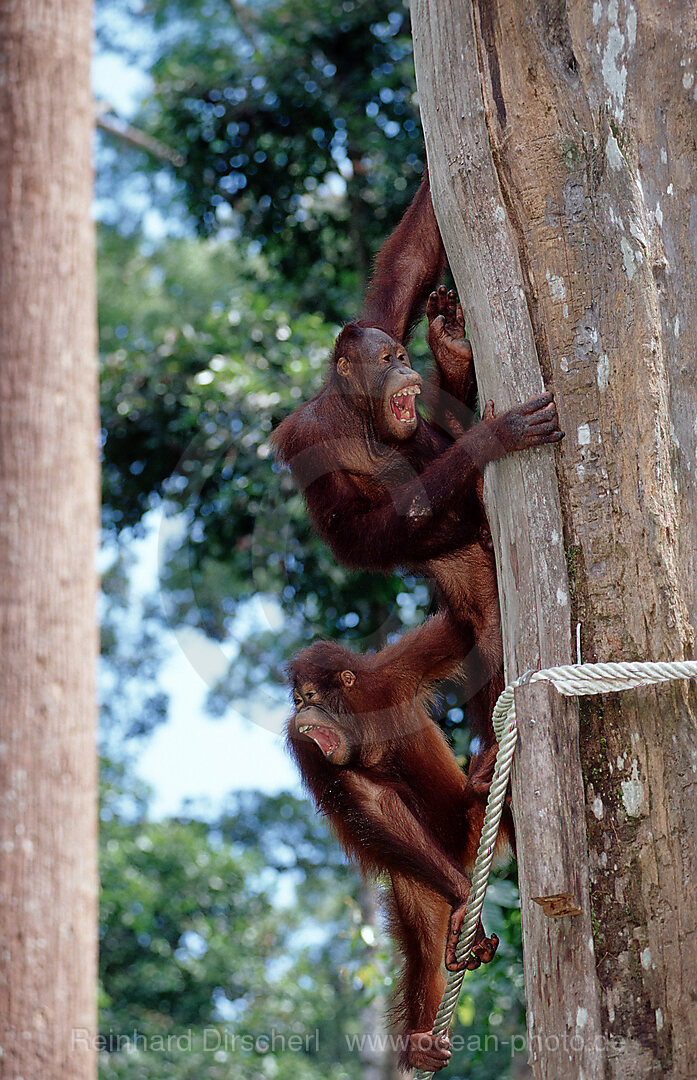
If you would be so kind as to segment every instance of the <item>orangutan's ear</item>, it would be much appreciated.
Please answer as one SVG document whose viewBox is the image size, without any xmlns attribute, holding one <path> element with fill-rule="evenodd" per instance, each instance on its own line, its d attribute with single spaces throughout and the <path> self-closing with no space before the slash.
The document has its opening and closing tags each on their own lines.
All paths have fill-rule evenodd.
<svg viewBox="0 0 697 1080">
<path fill-rule="evenodd" d="M 355 683 L 356 677 L 354 673 L 349 670 L 341 671 L 340 678 L 345 687 L 351 687 Z"/>
</svg>

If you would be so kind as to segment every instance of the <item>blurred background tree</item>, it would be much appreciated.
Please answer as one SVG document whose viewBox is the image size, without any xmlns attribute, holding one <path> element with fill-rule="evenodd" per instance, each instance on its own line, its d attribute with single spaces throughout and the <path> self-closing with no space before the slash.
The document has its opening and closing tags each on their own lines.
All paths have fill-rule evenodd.
<svg viewBox="0 0 697 1080">
<path fill-rule="evenodd" d="M 291 796 L 238 795 L 210 820 L 198 812 L 153 822 L 146 793 L 133 779 L 133 762 L 143 737 L 167 716 L 167 701 L 159 687 L 161 610 L 131 588 L 134 539 L 146 532 L 148 513 L 163 509 L 171 521 L 160 559 L 161 598 L 170 625 L 193 628 L 228 646 L 233 662 L 209 696 L 209 708 L 218 714 L 263 687 L 281 700 L 282 667 L 287 656 L 319 635 L 345 640 L 356 648 L 379 647 L 387 636 L 422 621 L 431 604 L 430 587 L 414 576 L 356 574 L 340 568 L 309 528 L 301 498 L 270 455 L 269 434 L 282 417 L 317 390 L 338 326 L 357 311 L 372 258 L 417 188 L 424 162 L 406 6 L 395 2 L 288 0 L 97 0 L 98 49 L 144 75 L 140 103 L 130 117 L 115 117 L 105 101 L 98 153 L 99 273 L 105 557 L 103 597 L 102 1032 L 109 1039 L 99 1067 L 104 1078 L 229 1076 L 232 1057 L 204 1050 L 204 1028 L 226 1032 L 319 1031 L 319 1053 L 245 1056 L 245 1077 L 356 1078 L 373 1075 L 361 1054 L 347 1054 L 345 1036 L 380 1022 L 394 967 L 381 925 L 338 848 L 308 804 Z M 460 1059 L 468 1075 L 480 1080 L 511 1075 L 510 1035 L 522 1031 L 519 920 L 515 887 L 505 880 L 495 885 L 485 916 L 503 939 L 495 966 L 467 983 L 457 1029 L 483 1040 Z M 191 1047 L 158 1053 L 118 1048 L 117 1035 L 178 1033 L 192 1027 Z M 441 718 L 459 754 L 468 748 L 461 701 L 446 687 Z M 427 355 L 422 333 L 411 350 L 418 367 Z M 502 1039 L 498 1052 L 482 1049 L 488 1032 Z"/>
<path fill-rule="evenodd" d="M 151 43 L 152 91 L 134 120 L 136 126 L 162 142 L 178 162 L 174 183 L 200 235 L 213 235 L 227 228 L 263 254 L 271 271 L 294 288 L 297 309 L 317 308 L 325 319 L 340 320 L 351 314 L 377 246 L 401 216 L 419 180 L 424 161 L 415 87 L 407 6 L 387 0 L 352 0 L 336 5 L 323 0 L 267 0 L 249 5 L 227 0 L 155 0 L 140 7 L 138 18 Z M 109 13 L 100 23 L 101 41 L 109 44 Z"/>
</svg>

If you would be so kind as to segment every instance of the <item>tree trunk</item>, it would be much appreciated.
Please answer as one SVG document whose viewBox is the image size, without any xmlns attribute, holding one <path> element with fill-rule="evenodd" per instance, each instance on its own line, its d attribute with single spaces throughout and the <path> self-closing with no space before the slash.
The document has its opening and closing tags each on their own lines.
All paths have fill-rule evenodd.
<svg viewBox="0 0 697 1080">
<path fill-rule="evenodd" d="M 389 1037 L 387 1014 L 389 1010 L 384 993 L 375 993 L 362 1013 L 361 1022 L 361 1033 L 365 1038 L 363 1047 L 359 1052 L 361 1075 L 362 1080 L 402 1080 L 402 1074 L 397 1066 L 398 1054 Z M 380 947 L 379 940 L 384 931 L 381 927 L 378 892 L 375 883 L 361 878 L 358 898 L 363 928 L 374 932 L 375 941 L 369 944 L 367 940 L 363 947 L 367 963 L 375 965 Z"/>
<path fill-rule="evenodd" d="M 97 655 L 95 548 L 97 520 L 97 438 L 93 229 L 90 221 L 92 104 L 90 86 L 91 4 L 86 0 L 5 0 L 0 6 L 0 489 L 0 848 L 3 855 L 0 918 L 0 1074 L 13 1080 L 87 1080 L 95 1074 L 96 906 L 96 782 L 94 669 Z"/>
<path fill-rule="evenodd" d="M 573 661 L 578 623 L 583 661 L 683 659 L 693 657 L 697 611 L 697 516 L 694 511 L 697 462 L 697 304 L 697 224 L 695 6 L 683 0 L 666 7 L 657 0 L 552 3 L 548 0 L 415 0 L 413 15 L 417 76 L 436 211 L 471 333 L 481 393 L 503 409 L 545 386 L 554 390 L 566 438 L 555 455 L 547 449 L 506 459 L 487 472 L 487 502 L 496 538 L 507 678 L 537 667 Z M 535 1077 L 694 1077 L 697 1073 L 697 911 L 697 698 L 694 687 L 675 682 L 662 689 L 583 699 L 579 764 L 575 763 L 575 710 L 538 696 L 521 726 L 521 766 L 515 774 L 514 806 L 518 836 L 530 1055 Z M 559 833 L 571 840 L 581 914 L 552 920 L 532 900 L 541 851 L 558 849 Z M 548 723 L 540 790 L 529 719 Z M 566 786 L 566 811 L 559 819 L 542 811 L 561 804 L 555 790 Z M 567 756 L 560 776 L 558 752 Z"/>
</svg>

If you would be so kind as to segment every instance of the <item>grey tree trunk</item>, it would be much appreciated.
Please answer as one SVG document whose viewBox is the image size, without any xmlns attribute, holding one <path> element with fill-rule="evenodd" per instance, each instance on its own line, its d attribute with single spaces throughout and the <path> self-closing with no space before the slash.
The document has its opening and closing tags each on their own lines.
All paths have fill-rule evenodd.
<svg viewBox="0 0 697 1080">
<path fill-rule="evenodd" d="M 487 473 L 487 502 L 496 538 L 507 678 L 527 669 L 575 661 L 578 624 L 584 661 L 692 659 L 697 621 L 697 419 L 697 102 L 697 8 L 686 0 L 587 0 L 562 4 L 536 0 L 416 0 L 412 10 L 418 86 L 436 210 L 472 339 L 481 393 L 503 409 L 545 386 L 554 390 L 566 438 L 556 455 L 546 449 L 504 460 Z M 514 782 L 531 1062 L 535 1077 L 696 1077 L 697 1073 L 697 700 L 694 687 L 679 682 L 664 689 L 585 699 L 580 706 L 580 757 L 576 741 L 578 709 L 548 695 L 524 695 L 519 764 Z M 532 898 L 558 881 L 577 902 L 582 914 L 551 920 Z"/>
<path fill-rule="evenodd" d="M 96 977 L 96 779 L 94 670 L 97 656 L 95 547 L 97 523 L 97 416 L 93 230 L 90 219 L 92 103 L 90 89 L 91 6 L 88 0 L 5 0 L 0 6 L 0 658 L 0 1075 L 15 1080 L 90 1080 L 95 1075 Z"/>
</svg>

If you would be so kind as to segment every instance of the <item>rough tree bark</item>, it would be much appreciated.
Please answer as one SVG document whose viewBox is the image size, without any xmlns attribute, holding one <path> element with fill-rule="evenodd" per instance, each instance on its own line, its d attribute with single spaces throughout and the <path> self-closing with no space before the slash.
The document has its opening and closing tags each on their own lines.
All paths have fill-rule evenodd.
<svg viewBox="0 0 697 1080">
<path fill-rule="evenodd" d="M 574 660 L 576 624 L 580 623 L 583 661 L 693 658 L 697 614 L 696 414 L 697 280 L 697 13 L 691 0 L 662 4 L 657 0 L 415 0 L 412 10 L 418 85 L 436 210 L 470 329 L 482 392 L 502 409 L 545 385 L 554 390 L 567 437 L 555 459 L 545 450 L 503 461 L 488 471 L 487 498 L 496 536 L 508 679 L 530 668 Z M 522 724 L 521 745 L 525 769 L 516 771 L 514 800 L 518 837 L 531 1062 L 535 1077 L 694 1077 L 697 1073 L 697 797 L 697 700 L 694 687 L 678 682 L 666 688 L 581 702 L 580 767 L 574 764 L 576 709 L 539 696 L 531 707 L 550 735 L 543 791 L 537 783 L 529 725 Z M 530 898 L 544 839 L 570 830 L 582 915 L 550 920 Z M 561 822 L 541 813 L 538 799 L 556 806 L 551 775 L 563 750 L 568 807 Z"/>
<path fill-rule="evenodd" d="M 30 1080 L 90 1080 L 95 1075 L 96 905 L 96 781 L 94 669 L 97 657 L 95 548 L 97 521 L 97 416 L 93 230 L 90 222 L 92 102 L 90 88 L 91 6 L 89 0 L 4 0 L 0 7 L 0 763 L 0 1076 Z"/>
</svg>

